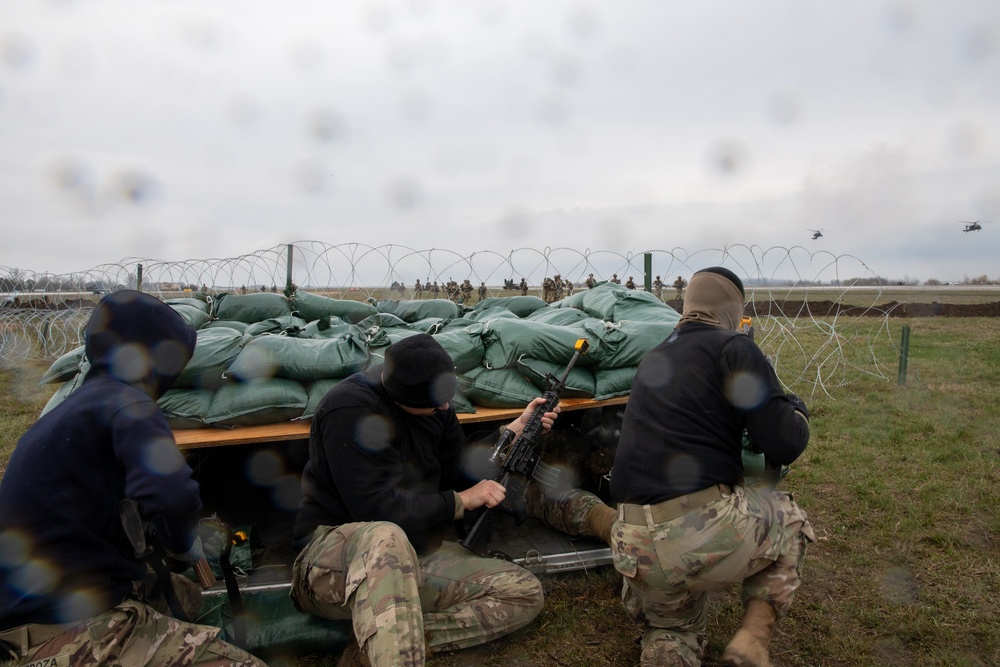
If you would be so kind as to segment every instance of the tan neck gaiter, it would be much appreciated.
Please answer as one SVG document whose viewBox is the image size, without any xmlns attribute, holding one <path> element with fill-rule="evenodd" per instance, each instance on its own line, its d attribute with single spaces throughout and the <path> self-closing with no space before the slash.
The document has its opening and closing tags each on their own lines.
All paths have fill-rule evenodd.
<svg viewBox="0 0 1000 667">
<path fill-rule="evenodd" d="M 682 326 L 687 323 L 697 322 L 732 330 L 737 330 L 743 314 L 743 297 L 738 287 L 724 276 L 710 272 L 700 272 L 694 274 L 690 280 L 684 300 L 682 316 L 677 326 Z"/>
</svg>

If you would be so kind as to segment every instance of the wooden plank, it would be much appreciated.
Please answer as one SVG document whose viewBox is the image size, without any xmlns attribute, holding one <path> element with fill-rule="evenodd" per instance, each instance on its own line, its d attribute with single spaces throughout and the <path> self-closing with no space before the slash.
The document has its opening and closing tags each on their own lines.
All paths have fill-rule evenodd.
<svg viewBox="0 0 1000 667">
<path fill-rule="evenodd" d="M 272 424 L 224 429 L 218 428 L 191 429 L 174 431 L 174 435 L 178 448 L 182 450 L 305 439 L 309 437 L 310 421 L 293 421 Z M 505 420 L 512 420 L 522 413 L 524 409 L 513 409 L 477 408 L 477 413 L 461 413 L 457 415 L 460 423 L 478 423 Z M 602 400 L 579 398 L 567 398 L 560 401 L 562 410 L 567 411 L 602 407 L 627 403 L 628 395 Z"/>
</svg>

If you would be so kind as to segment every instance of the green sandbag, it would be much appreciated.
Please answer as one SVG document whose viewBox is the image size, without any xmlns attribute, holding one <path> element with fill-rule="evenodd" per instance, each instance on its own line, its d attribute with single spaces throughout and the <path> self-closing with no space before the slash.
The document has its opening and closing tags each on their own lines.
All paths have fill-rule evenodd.
<svg viewBox="0 0 1000 667">
<path fill-rule="evenodd" d="M 307 388 L 308 401 L 302 414 L 295 420 L 311 420 L 314 416 L 318 408 L 319 404 L 329 391 L 343 380 L 343 378 L 327 379 L 312 382 Z"/>
<path fill-rule="evenodd" d="M 588 335 L 580 324 L 571 326 L 557 326 L 516 319 L 498 319 L 490 322 L 488 328 L 483 334 L 486 350 L 484 357 L 484 366 L 493 369 L 513 367 L 521 357 L 547 360 L 554 363 L 566 365 L 574 353 L 577 340 Z M 583 366 L 592 365 L 592 355 L 599 352 L 600 340 L 591 340 L 589 352 L 578 359 L 577 364 Z"/>
<path fill-rule="evenodd" d="M 379 312 L 393 314 L 407 322 L 414 322 L 431 317 L 448 318 L 455 318 L 461 316 L 462 310 L 459 305 L 447 299 L 409 300 L 390 300 L 377 301 L 375 307 Z"/>
<path fill-rule="evenodd" d="M 506 308 L 520 318 L 524 318 L 537 311 L 547 307 L 546 301 L 536 296 L 526 295 L 528 296 L 491 297 L 484 299 L 476 304 L 472 310 L 480 310 L 500 306 Z"/>
<path fill-rule="evenodd" d="M 446 324 L 453 320 L 445 318 L 435 317 L 429 317 L 410 323 L 410 329 L 431 335 L 434 335 L 442 331 Z"/>
<path fill-rule="evenodd" d="M 186 389 L 170 388 L 157 402 L 172 429 L 178 430 L 204 428 L 206 416 L 208 415 L 214 394 L 214 390 L 206 389 Z"/>
<path fill-rule="evenodd" d="M 593 318 L 581 323 L 585 335 L 591 343 L 591 349 L 586 356 L 595 369 L 610 369 L 637 366 L 647 352 L 665 340 L 674 330 L 675 322 L 641 322 L 625 321 L 620 323 L 602 322 Z"/>
<path fill-rule="evenodd" d="M 168 306 L 183 305 L 193 307 L 209 315 L 211 311 L 211 305 L 206 301 L 201 299 L 190 297 L 183 297 L 163 300 Z"/>
<path fill-rule="evenodd" d="M 592 317 L 585 312 L 574 308 L 547 308 L 536 311 L 525 318 L 526 321 L 529 321 L 560 326 L 572 325 Z"/>
<path fill-rule="evenodd" d="M 208 413 L 204 419 L 208 425 L 224 427 L 233 426 L 246 426 L 275 423 L 293 420 L 301 415 L 306 406 L 308 399 L 306 391 L 302 384 L 293 380 L 281 378 L 267 378 L 246 382 L 229 382 L 221 386 L 215 393 Z"/>
<path fill-rule="evenodd" d="M 594 369 L 595 389 L 595 399 L 602 400 L 624 395 L 629 395 L 637 367 L 622 367 L 624 368 Z"/>
<path fill-rule="evenodd" d="M 196 329 L 200 328 L 211 320 L 211 316 L 205 311 L 190 305 L 182 304 L 174 304 L 169 306 L 182 317 L 185 322 Z"/>
<path fill-rule="evenodd" d="M 241 592 L 246 636 L 243 648 L 253 654 L 271 662 L 284 659 L 293 660 L 306 655 L 338 655 L 353 636 L 351 621 L 333 621 L 297 611 L 290 598 L 287 586 L 245 592 Z M 220 638 L 230 643 L 236 643 L 231 607 L 227 595 L 204 595 L 201 613 L 194 621 L 198 623 L 221 628 Z"/>
<path fill-rule="evenodd" d="M 681 314 L 651 293 L 641 291 L 629 290 L 628 294 L 618 300 L 613 309 L 611 320 L 615 322 L 623 322 L 627 321 L 671 324 L 675 324 L 681 319 Z"/>
<path fill-rule="evenodd" d="M 302 330 L 307 326 L 307 322 L 301 318 L 290 314 L 285 316 L 270 318 L 248 325 L 243 334 L 247 337 L 254 337 L 266 334 L 280 334 L 297 337 Z"/>
<path fill-rule="evenodd" d="M 172 388 L 216 388 L 225 382 L 225 373 L 243 347 L 244 336 L 238 330 L 227 328 L 216 328 L 200 329 L 197 333 L 196 345 L 192 357 L 182 372 L 172 384 Z"/>
<path fill-rule="evenodd" d="M 366 346 L 352 335 L 344 335 L 334 338 L 305 339 L 278 335 L 262 335 L 248 342 L 233 361 L 226 373 L 227 377 L 243 381 L 269 377 L 284 378 L 305 382 L 312 382 L 316 380 L 345 377 L 367 366 L 370 354 Z"/>
<path fill-rule="evenodd" d="M 82 384 L 90 367 L 89 362 L 84 361 L 82 366 L 80 372 L 62 384 L 50 398 L 42 410 L 39 416 L 43 416 L 53 409 L 66 399 L 72 392 Z"/>
<path fill-rule="evenodd" d="M 291 309 L 304 319 L 309 322 L 325 317 L 334 316 L 351 323 L 356 323 L 378 312 L 376 308 L 370 304 L 352 300 L 341 300 L 297 290 L 291 297 Z"/>
<path fill-rule="evenodd" d="M 77 375 L 80 371 L 82 364 L 86 362 L 85 347 L 81 346 L 62 355 L 54 361 L 43 375 L 39 381 L 39 385 L 66 382 Z"/>
<path fill-rule="evenodd" d="M 480 367 L 458 376 L 459 386 L 465 395 L 476 405 L 488 408 L 522 408 L 541 393 L 534 385 L 522 376 L 516 368 L 511 368 L 492 370 Z"/>
<path fill-rule="evenodd" d="M 299 338 L 333 338 L 351 332 L 353 325 L 338 317 L 334 316 L 325 316 L 315 320 L 311 321 L 304 326 L 299 333 Z"/>
<path fill-rule="evenodd" d="M 461 319 L 477 322 L 484 322 L 498 318 L 509 318 L 518 319 L 518 316 L 507 308 L 499 305 L 489 308 L 479 309 L 475 309 L 464 314 Z"/>
<path fill-rule="evenodd" d="M 444 348 L 454 362 L 457 373 L 463 373 L 477 367 L 481 366 L 485 353 L 485 345 L 482 339 L 480 329 L 456 329 L 434 335 L 434 339 Z"/>
<path fill-rule="evenodd" d="M 544 360 L 521 358 L 517 364 L 518 371 L 537 388 L 540 393 L 551 388 L 547 375 L 557 378 L 561 377 L 565 371 L 565 365 L 561 366 Z M 595 394 L 595 377 L 591 369 L 586 367 L 574 366 L 570 371 L 566 379 L 566 385 L 559 395 L 566 398 L 593 398 Z"/>
<path fill-rule="evenodd" d="M 224 293 L 219 295 L 213 305 L 213 318 L 220 320 L 234 320 L 251 324 L 271 318 L 279 318 L 291 314 L 291 307 L 288 300 L 282 294 L 262 292 L 247 294 Z"/>
<path fill-rule="evenodd" d="M 201 329 L 220 328 L 230 328 L 238 331 L 242 333 L 245 332 L 249 325 L 247 323 L 230 320 L 213 320 L 203 325 Z"/>
</svg>

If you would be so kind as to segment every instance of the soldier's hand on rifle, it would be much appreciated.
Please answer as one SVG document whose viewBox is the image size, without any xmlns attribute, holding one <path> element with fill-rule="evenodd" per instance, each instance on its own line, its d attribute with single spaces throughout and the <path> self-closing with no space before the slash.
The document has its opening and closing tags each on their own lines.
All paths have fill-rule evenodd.
<svg viewBox="0 0 1000 667">
<path fill-rule="evenodd" d="M 512 430 L 515 434 L 520 435 L 531 416 L 536 406 L 543 404 L 547 401 L 544 397 L 537 397 L 530 403 L 526 407 L 520 416 L 508 425 L 508 429 Z M 544 413 L 542 417 L 542 426 L 545 431 L 551 429 L 561 409 L 557 404 L 553 411 Z"/>
<path fill-rule="evenodd" d="M 484 506 L 491 508 L 498 506 L 504 500 L 506 491 L 505 487 L 495 480 L 482 480 L 472 487 L 464 491 L 457 492 L 463 504 L 465 510 L 472 510 Z"/>
</svg>

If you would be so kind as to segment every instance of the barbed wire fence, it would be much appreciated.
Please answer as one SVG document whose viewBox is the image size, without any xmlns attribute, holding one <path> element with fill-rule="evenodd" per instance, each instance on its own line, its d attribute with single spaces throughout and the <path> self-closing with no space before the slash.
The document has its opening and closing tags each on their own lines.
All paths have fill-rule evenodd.
<svg viewBox="0 0 1000 667">
<path fill-rule="evenodd" d="M 431 298 L 429 292 L 417 293 L 414 286 L 469 280 L 477 289 L 484 285 L 488 296 L 509 296 L 523 277 L 533 294 L 540 295 L 543 279 L 558 275 L 580 289 L 586 280 L 633 279 L 638 289 L 649 289 L 656 276 L 662 280 L 665 300 L 673 295 L 672 276 L 687 278 L 698 269 L 715 265 L 728 267 L 745 281 L 758 344 L 770 356 L 785 386 L 804 395 L 830 392 L 867 376 L 890 379 L 900 352 L 889 331 L 889 314 L 880 304 L 879 278 L 857 257 L 810 251 L 800 246 L 763 248 L 743 245 L 689 252 L 680 248 L 623 253 L 562 248 L 519 248 L 508 251 L 484 250 L 466 254 L 442 248 L 420 250 L 393 244 L 377 245 L 299 241 L 228 258 L 168 260 L 131 257 L 71 274 L 49 274 L 0 265 L 0 362 L 10 364 L 30 360 L 52 360 L 82 345 L 82 330 L 100 294 L 118 289 L 137 288 L 166 300 L 189 295 L 210 300 L 223 293 L 303 289 L 346 300 Z M 822 291 L 822 302 L 806 298 L 803 289 Z"/>
</svg>

